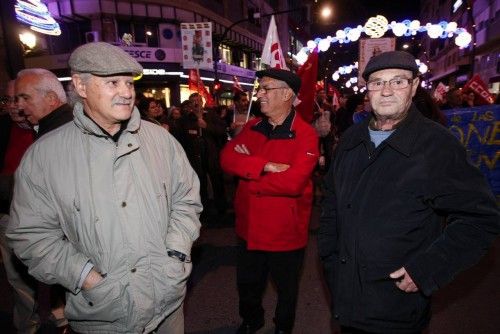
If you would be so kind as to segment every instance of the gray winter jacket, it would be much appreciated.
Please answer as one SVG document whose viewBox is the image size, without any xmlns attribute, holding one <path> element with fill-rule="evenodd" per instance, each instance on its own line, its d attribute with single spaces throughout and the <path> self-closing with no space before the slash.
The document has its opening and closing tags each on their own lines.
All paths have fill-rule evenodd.
<svg viewBox="0 0 500 334">
<path fill-rule="evenodd" d="M 191 271 L 191 263 L 185 263 L 166 255 L 169 248 L 189 255 L 193 241 L 199 236 L 199 215 L 202 209 L 199 196 L 199 182 L 178 142 L 161 127 L 141 120 L 136 108 L 127 126 L 116 143 L 83 113 L 82 105 L 78 103 L 74 110 L 74 122 L 69 123 L 40 138 L 26 153 L 16 173 L 14 196 L 7 236 L 16 254 L 29 268 L 29 272 L 36 278 L 49 284 L 59 283 L 68 289 L 65 314 L 73 329 L 82 333 L 151 332 L 168 315 L 181 305 L 185 295 L 187 279 Z M 78 288 L 82 270 L 89 260 L 105 278 L 94 287 L 85 291 Z"/>
</svg>

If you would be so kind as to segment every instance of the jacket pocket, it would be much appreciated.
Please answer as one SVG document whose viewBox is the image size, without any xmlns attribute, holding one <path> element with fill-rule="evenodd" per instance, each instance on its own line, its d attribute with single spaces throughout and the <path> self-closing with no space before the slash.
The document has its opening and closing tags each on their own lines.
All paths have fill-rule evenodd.
<svg viewBox="0 0 500 334">
<path fill-rule="evenodd" d="M 361 280 L 361 300 L 366 318 L 371 321 L 388 322 L 395 324 L 400 323 L 415 323 L 419 321 L 426 311 L 428 303 L 428 299 L 419 292 L 411 293 L 407 293 L 399 289 L 396 285 L 396 281 L 388 275 L 402 266 L 398 265 L 382 264 L 384 265 L 372 265 L 362 266 L 360 270 Z"/>
<path fill-rule="evenodd" d="M 192 269 L 192 263 L 190 262 L 186 263 L 167 256 L 162 269 L 162 279 L 160 279 L 158 284 L 161 301 L 161 307 L 164 312 L 168 309 L 172 311 L 176 309 L 183 301 L 186 291 L 186 284 Z"/>
<path fill-rule="evenodd" d="M 65 311 L 65 315 L 69 321 L 90 321 L 109 322 L 111 323 L 116 322 L 125 317 L 126 313 L 122 301 L 126 299 L 124 298 L 125 288 L 121 281 L 117 280 L 113 280 L 108 276 L 92 288 L 87 290 L 82 290 L 76 295 L 69 294 L 67 300 Z"/>
</svg>

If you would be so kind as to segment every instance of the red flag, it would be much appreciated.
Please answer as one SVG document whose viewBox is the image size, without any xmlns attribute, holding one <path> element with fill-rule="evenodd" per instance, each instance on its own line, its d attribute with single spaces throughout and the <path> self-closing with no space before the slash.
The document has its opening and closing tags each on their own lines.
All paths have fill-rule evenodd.
<svg viewBox="0 0 500 334">
<path fill-rule="evenodd" d="M 239 81 L 236 76 L 233 76 L 233 93 L 242 92 L 243 92 L 243 90 L 239 82 Z"/>
<path fill-rule="evenodd" d="M 476 101 L 478 101 L 480 105 L 483 104 L 493 104 L 494 100 L 493 96 L 489 93 L 487 85 L 484 82 L 480 77 L 480 76 L 476 74 L 465 84 L 462 90 L 464 92 L 469 91 L 469 90 L 474 92 L 476 96 Z"/>
<path fill-rule="evenodd" d="M 328 87 L 327 91 L 327 95 L 333 97 L 332 100 L 332 104 L 334 108 L 334 111 L 338 110 L 340 107 L 340 93 L 332 84 L 328 83 L 327 86 Z"/>
<path fill-rule="evenodd" d="M 318 66 L 318 51 L 315 49 L 309 56 L 306 62 L 298 69 L 297 74 L 302 80 L 301 88 L 298 95 L 300 102 L 297 106 L 296 109 L 299 115 L 307 122 L 311 123 L 313 119 L 313 107 L 315 96 L 315 90 L 317 78 Z"/>
<path fill-rule="evenodd" d="M 190 69 L 188 81 L 189 90 L 197 92 L 205 99 L 206 106 L 211 107 L 215 106 L 215 102 L 212 97 L 210 93 L 208 92 L 201 79 L 198 69 Z"/>
</svg>

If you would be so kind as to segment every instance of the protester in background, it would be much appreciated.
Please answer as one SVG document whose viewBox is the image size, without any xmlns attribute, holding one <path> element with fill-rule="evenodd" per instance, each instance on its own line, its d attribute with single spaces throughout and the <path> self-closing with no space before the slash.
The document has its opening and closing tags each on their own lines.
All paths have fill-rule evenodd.
<svg viewBox="0 0 500 334">
<path fill-rule="evenodd" d="M 239 91 L 234 94 L 233 98 L 233 102 L 232 119 L 230 126 L 230 131 L 231 137 L 235 137 L 236 135 L 240 133 L 246 123 L 250 118 L 248 107 L 249 107 L 249 99 L 246 91 Z"/>
<path fill-rule="evenodd" d="M 27 269 L 12 252 L 5 239 L 5 232 L 9 218 L 8 214 L 12 197 L 12 190 L 14 179 L 14 173 L 18 166 L 24 153 L 34 140 L 34 132 L 27 121 L 24 115 L 20 114 L 15 102 L 14 80 L 8 82 L 2 107 L 11 119 L 7 133 L 9 138 L 6 144 L 6 148 L 5 155 L 1 157 L 3 163 L 0 169 L 0 247 L 3 263 L 6 273 L 7 279 L 13 290 L 14 303 L 13 316 L 13 324 L 19 334 L 32 334 L 36 333 L 42 323 L 38 313 L 38 305 L 36 299 L 37 281 L 27 273 Z"/>
<path fill-rule="evenodd" d="M 469 91 L 463 94 L 463 106 L 466 107 L 473 107 L 476 105 L 475 102 L 475 94 L 473 91 Z"/>
<path fill-rule="evenodd" d="M 363 97 L 363 102 L 362 106 L 360 105 L 356 106 L 356 109 L 354 110 L 353 117 L 353 124 L 356 124 L 361 122 L 366 118 L 370 116 L 371 112 L 371 106 L 369 101 L 368 94 L 361 94 Z"/>
<path fill-rule="evenodd" d="M 61 83 L 55 74 L 45 69 L 39 68 L 31 68 L 20 71 L 17 75 L 15 83 L 15 91 L 19 110 L 33 126 L 36 131 L 36 140 L 56 129 L 73 120 L 73 115 L 72 110 L 67 101 L 66 93 Z M 38 288 L 42 296 L 50 295 L 51 321 L 63 332 L 69 331 L 68 323 L 64 315 L 65 297 L 65 292 L 63 287 L 59 285 L 48 286 L 44 284 L 40 284 Z"/>
<path fill-rule="evenodd" d="M 353 123 L 353 116 L 355 112 L 363 110 L 364 106 L 364 95 L 360 94 L 353 94 L 346 99 L 345 109 L 341 108 L 338 112 L 337 119 L 337 129 L 340 137 Z"/>
<path fill-rule="evenodd" d="M 301 85 L 300 77 L 288 71 L 273 68 L 256 72 L 260 80 L 257 96 L 261 102 L 261 109 L 265 117 L 252 120 L 224 148 L 221 155 L 221 164 L 225 171 L 240 177 L 234 204 L 236 216 L 236 232 L 239 238 L 237 268 L 237 283 L 239 298 L 239 313 L 243 321 L 236 333 L 254 333 L 264 325 L 264 310 L 262 306 L 262 298 L 269 274 L 277 287 L 278 299 L 274 319 L 276 327 L 275 333 L 291 333 L 294 324 L 300 273 L 308 237 L 308 228 L 312 203 L 312 186 L 311 175 L 318 159 L 318 139 L 314 128 L 297 116 L 292 106 Z"/>
<path fill-rule="evenodd" d="M 56 75 L 46 69 L 38 68 L 32 68 L 20 71 L 15 82 L 15 89 L 18 108 L 25 116 L 28 122 L 32 124 L 37 133 L 36 137 L 39 138 L 45 134 L 73 120 L 73 114 L 71 108 L 67 103 L 67 97 L 63 87 Z"/>
<path fill-rule="evenodd" d="M 200 180 L 200 193 L 202 202 L 204 207 L 204 211 L 201 218 L 203 223 L 208 224 L 214 209 L 219 213 L 224 213 L 226 208 L 226 204 L 223 174 L 218 159 L 219 153 L 216 143 L 219 137 L 226 136 L 226 127 L 224 122 L 218 122 L 213 113 L 209 113 L 204 109 L 202 96 L 198 93 L 194 93 L 190 95 L 188 102 L 183 102 L 181 108 L 186 112 L 181 119 L 181 126 L 180 141 L 185 151 L 192 166 Z M 208 180 L 209 176 L 213 192 L 213 201 L 210 200 L 212 194 L 209 193 Z"/>
<path fill-rule="evenodd" d="M 176 106 L 172 106 L 169 110 L 167 118 L 167 122 L 169 131 L 177 140 L 179 140 L 181 131 L 181 123 L 180 121 L 182 116 L 180 108 Z"/>
<path fill-rule="evenodd" d="M 190 166 L 180 145 L 162 128 L 149 122 L 141 121 L 139 113 L 134 106 L 135 91 L 133 78 L 142 72 L 142 66 L 127 53 L 118 47 L 102 42 L 83 44 L 70 55 L 69 64 L 75 89 L 81 99 L 74 107 L 75 120 L 46 135 L 30 147 L 16 172 L 16 182 L 7 237 L 16 254 L 29 268 L 29 272 L 36 278 L 50 284 L 60 284 L 68 290 L 65 313 L 73 330 L 83 333 L 151 333 L 184 334 L 183 302 L 186 291 L 186 283 L 192 267 L 190 257 L 192 243 L 199 235 L 199 214 L 201 210 L 198 179 Z"/>
<path fill-rule="evenodd" d="M 413 98 L 413 102 L 418 110 L 426 117 L 442 125 L 446 125 L 446 117 L 441 111 L 438 105 L 427 90 L 419 86 L 416 91 L 415 95 Z"/>
<path fill-rule="evenodd" d="M 463 99 L 460 88 L 456 87 L 452 87 L 454 88 L 450 88 L 446 94 L 446 98 L 445 102 L 441 107 L 442 110 L 449 109 L 460 108 L 464 107 L 463 100 Z"/>
<path fill-rule="evenodd" d="M 148 105 L 147 103 L 147 108 L 143 119 L 154 123 L 161 126 L 167 130 L 169 130 L 169 124 L 168 126 L 167 116 L 165 113 L 165 109 L 162 104 L 162 101 L 150 98 L 152 99 L 147 99 Z"/>
<path fill-rule="evenodd" d="M 333 151 L 333 141 L 334 135 L 331 120 L 333 113 L 333 106 L 327 102 L 327 98 L 325 90 L 322 88 L 316 90 L 316 94 L 313 106 L 313 125 L 319 137 L 319 149 L 320 153 L 319 164 L 322 170 L 327 170 L 330 162 Z"/>
<path fill-rule="evenodd" d="M 415 58 L 407 52 L 393 51 L 383 53 L 370 59 L 363 73 L 374 115 L 351 127 L 341 139 L 333 163 L 325 180 L 325 192 L 318 236 L 319 253 L 323 263 L 333 302 L 332 314 L 341 326 L 342 333 L 420 333 L 430 322 L 430 296 L 450 281 L 461 271 L 477 262 L 481 258 L 500 232 L 500 211 L 482 173 L 471 164 L 461 143 L 445 128 L 425 118 L 411 102 L 420 82 Z M 447 223 L 443 229 L 443 217 Z"/>
</svg>

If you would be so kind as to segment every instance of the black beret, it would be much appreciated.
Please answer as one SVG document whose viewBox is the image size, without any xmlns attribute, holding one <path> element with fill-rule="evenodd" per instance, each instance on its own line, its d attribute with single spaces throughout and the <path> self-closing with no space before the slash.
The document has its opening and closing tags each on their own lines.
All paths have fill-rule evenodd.
<svg viewBox="0 0 500 334">
<path fill-rule="evenodd" d="M 256 73 L 257 78 L 268 77 L 279 80 L 285 82 L 294 92 L 296 96 L 300 89 L 301 85 L 301 81 L 300 77 L 293 73 L 287 70 L 280 69 L 274 68 L 269 68 L 269 69 L 258 71 Z"/>
<path fill-rule="evenodd" d="M 365 80 L 368 80 L 369 75 L 377 71 L 385 69 L 402 69 L 412 71 L 414 76 L 418 73 L 418 67 L 415 58 L 410 53 L 403 51 L 388 51 L 390 52 L 385 52 L 371 58 L 368 62 L 362 75 Z"/>
</svg>

